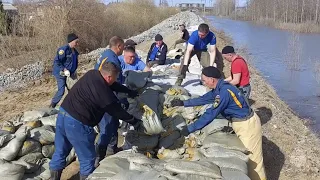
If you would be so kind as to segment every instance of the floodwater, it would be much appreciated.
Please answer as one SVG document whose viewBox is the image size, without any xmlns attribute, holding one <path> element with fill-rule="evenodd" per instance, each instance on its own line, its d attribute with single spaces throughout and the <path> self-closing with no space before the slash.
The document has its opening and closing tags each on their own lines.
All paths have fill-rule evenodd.
<svg viewBox="0 0 320 180">
<path fill-rule="evenodd" d="M 245 49 L 249 55 L 250 63 L 254 65 L 274 88 L 279 96 L 301 117 L 310 119 L 312 122 L 310 127 L 320 135 L 320 50 L 319 46 L 320 40 L 320 34 L 293 33 L 289 31 L 279 30 L 269 27 L 257 25 L 248 22 L 231 20 L 212 16 L 206 17 L 211 21 L 212 25 L 219 30 L 223 30 L 226 34 L 232 38 L 235 49 Z"/>
</svg>

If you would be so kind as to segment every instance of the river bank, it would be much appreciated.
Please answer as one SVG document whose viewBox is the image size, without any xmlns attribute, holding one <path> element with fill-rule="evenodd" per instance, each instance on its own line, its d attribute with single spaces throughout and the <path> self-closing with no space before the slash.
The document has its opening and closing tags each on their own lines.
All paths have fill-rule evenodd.
<svg viewBox="0 0 320 180">
<path fill-rule="evenodd" d="M 268 179 L 273 180 L 280 179 L 289 180 L 302 179 L 315 180 L 320 179 L 320 156 L 319 158 L 320 144 L 319 139 L 304 125 L 303 120 L 296 116 L 291 110 L 278 96 L 270 84 L 268 84 L 257 70 L 249 62 L 252 86 L 251 101 L 253 107 L 261 119 L 263 131 L 263 148 L 264 158 Z M 19 113 L 29 110 L 47 106 L 56 89 L 55 80 L 50 76 L 46 76 L 42 79 L 34 83 L 30 86 L 12 91 L 6 91 L 1 94 L 0 101 L 0 120 L 9 120 L 19 115 Z M 167 31 L 169 23 L 172 24 L 172 21 L 164 21 L 162 25 L 158 25 L 149 31 L 145 32 L 142 39 L 137 47 L 142 53 L 146 53 L 152 42 L 153 34 L 160 32 L 164 37 L 165 43 L 170 47 L 174 42 L 178 34 L 174 29 Z M 80 68 L 80 73 L 83 73 L 92 68 L 95 60 L 104 49 L 99 49 L 81 57 L 82 64 Z M 217 37 L 217 46 L 220 51 L 226 45 L 232 44 L 232 40 L 222 32 L 214 30 Z M 63 179 L 75 178 L 79 167 L 76 161 L 65 170 Z M 188 22 L 187 26 L 196 25 L 204 21 L 200 18 L 196 18 L 195 15 L 186 16 L 179 20 Z M 224 67 L 224 73 L 227 77 L 229 74 L 230 63 L 223 61 L 220 56 L 220 62 Z M 244 50 L 240 55 L 247 57 Z"/>
</svg>

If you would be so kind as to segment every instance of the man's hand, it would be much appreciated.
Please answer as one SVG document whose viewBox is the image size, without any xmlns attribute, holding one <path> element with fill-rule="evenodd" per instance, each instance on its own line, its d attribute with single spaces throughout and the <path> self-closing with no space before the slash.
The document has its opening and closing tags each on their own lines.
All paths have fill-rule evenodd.
<svg viewBox="0 0 320 180">
<path fill-rule="evenodd" d="M 128 95 L 130 98 L 134 98 L 138 96 L 138 91 L 132 90 L 131 89 L 129 93 L 128 91 Z"/>
<path fill-rule="evenodd" d="M 178 99 L 175 99 L 171 101 L 171 107 L 180 106 L 184 106 L 184 105 L 183 101 L 182 101 Z"/>
<path fill-rule="evenodd" d="M 180 134 L 184 136 L 188 136 L 190 133 L 187 127 L 188 126 L 183 126 L 181 130 L 180 129 Z"/>
<path fill-rule="evenodd" d="M 64 75 L 68 77 L 70 77 L 70 71 L 68 70 L 64 70 Z"/>
<path fill-rule="evenodd" d="M 186 73 L 188 70 L 188 65 L 183 65 L 182 70 L 183 73 Z"/>
</svg>

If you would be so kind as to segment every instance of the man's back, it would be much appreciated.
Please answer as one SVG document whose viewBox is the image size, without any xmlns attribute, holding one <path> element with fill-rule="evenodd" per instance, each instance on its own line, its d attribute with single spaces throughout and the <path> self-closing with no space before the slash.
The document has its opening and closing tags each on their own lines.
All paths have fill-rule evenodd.
<svg viewBox="0 0 320 180">
<path fill-rule="evenodd" d="M 247 64 L 244 59 L 240 56 L 237 57 L 237 58 L 232 61 L 231 68 L 231 75 L 234 74 L 240 73 L 241 75 L 240 80 L 238 86 L 244 86 L 248 85 L 250 81 L 250 77 L 249 70 Z"/>
</svg>

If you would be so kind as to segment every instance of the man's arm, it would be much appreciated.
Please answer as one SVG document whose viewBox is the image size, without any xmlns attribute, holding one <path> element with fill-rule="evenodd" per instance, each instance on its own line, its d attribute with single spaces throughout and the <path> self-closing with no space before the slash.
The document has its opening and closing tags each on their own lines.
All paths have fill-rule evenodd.
<svg viewBox="0 0 320 180">
<path fill-rule="evenodd" d="M 224 95 L 226 96 L 220 96 L 220 100 L 219 104 L 215 107 L 213 106 L 206 110 L 206 111 L 198 120 L 191 124 L 187 126 L 188 132 L 191 133 L 203 128 L 204 127 L 210 123 L 223 111 L 227 108 L 228 104 L 229 95 Z"/>
<path fill-rule="evenodd" d="M 189 100 L 183 101 L 184 107 L 190 107 L 203 105 L 213 103 L 214 99 L 214 93 L 211 91 L 208 92 L 202 96 L 201 96 L 198 98 L 194 98 Z"/>
<path fill-rule="evenodd" d="M 233 77 L 231 81 L 228 82 L 233 85 L 238 85 L 240 83 L 241 73 L 235 73 L 237 74 L 233 74 Z"/>
<path fill-rule="evenodd" d="M 167 46 L 165 43 L 161 51 L 161 55 L 159 57 L 159 62 L 162 64 L 164 64 L 166 60 L 167 52 L 168 51 Z"/>
<path fill-rule="evenodd" d="M 137 123 L 139 121 L 131 115 L 121 107 L 120 103 L 114 102 L 116 103 L 112 103 L 105 108 L 107 113 L 113 117 L 115 117 L 133 125 Z"/>
<path fill-rule="evenodd" d="M 60 70 L 61 71 L 67 70 L 66 69 L 63 64 L 63 59 L 67 58 L 66 57 L 66 54 L 65 49 L 61 48 L 59 48 L 57 52 L 57 54 L 54 60 L 58 66 Z"/>
<path fill-rule="evenodd" d="M 115 82 L 109 87 L 114 91 L 117 92 L 128 93 L 132 91 L 125 86 L 120 84 L 121 83 Z"/>
<path fill-rule="evenodd" d="M 188 62 L 190 58 L 191 53 L 194 47 L 194 45 L 193 45 L 189 43 L 188 43 L 186 51 L 184 57 L 184 64 L 182 65 L 188 65 Z"/>
<path fill-rule="evenodd" d="M 210 45 L 209 49 L 210 61 L 210 66 L 213 66 L 215 62 L 216 54 L 216 45 Z"/>
</svg>

